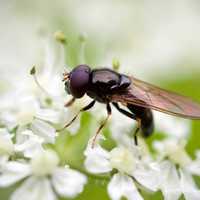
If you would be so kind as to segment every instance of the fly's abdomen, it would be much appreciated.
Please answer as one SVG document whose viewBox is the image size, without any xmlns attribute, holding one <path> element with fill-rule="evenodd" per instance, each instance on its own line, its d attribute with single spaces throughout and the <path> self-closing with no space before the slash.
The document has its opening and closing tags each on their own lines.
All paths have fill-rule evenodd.
<svg viewBox="0 0 200 200">
<path fill-rule="evenodd" d="M 137 118 L 141 120 L 141 131 L 143 136 L 146 137 L 150 136 L 153 133 L 154 129 L 154 125 L 153 114 L 151 110 L 151 109 L 138 106 L 130 104 L 127 105 L 127 106 L 130 111 L 136 115 L 136 119 Z"/>
<path fill-rule="evenodd" d="M 149 109 L 147 109 L 144 114 L 143 118 L 141 120 L 141 125 L 142 133 L 144 137 L 148 137 L 153 133 L 154 129 L 154 123 L 152 111 Z"/>
</svg>

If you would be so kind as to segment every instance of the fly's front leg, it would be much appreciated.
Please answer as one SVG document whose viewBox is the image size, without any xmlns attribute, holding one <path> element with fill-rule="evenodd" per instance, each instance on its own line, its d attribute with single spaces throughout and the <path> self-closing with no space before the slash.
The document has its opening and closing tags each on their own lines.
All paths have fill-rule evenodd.
<svg viewBox="0 0 200 200">
<path fill-rule="evenodd" d="M 112 112 L 111 109 L 110 105 L 108 102 L 106 109 L 107 107 L 107 117 L 106 118 L 102 123 L 98 129 L 93 139 L 92 144 L 92 148 L 94 148 L 97 137 L 98 136 L 100 132 L 104 127 L 107 123 L 107 122 L 110 117 Z"/>
<path fill-rule="evenodd" d="M 81 112 L 87 111 L 88 110 L 94 106 L 96 101 L 94 99 L 91 103 L 81 109 L 74 117 L 69 123 L 65 125 L 62 129 L 56 131 L 61 131 L 68 127 L 74 122 Z"/>
</svg>

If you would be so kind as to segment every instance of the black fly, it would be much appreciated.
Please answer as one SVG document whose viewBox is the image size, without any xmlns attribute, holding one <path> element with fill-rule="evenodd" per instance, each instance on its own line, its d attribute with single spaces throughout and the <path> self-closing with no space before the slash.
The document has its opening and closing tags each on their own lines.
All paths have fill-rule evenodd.
<svg viewBox="0 0 200 200">
<path fill-rule="evenodd" d="M 86 111 L 93 107 L 97 101 L 106 104 L 107 112 L 107 117 L 97 131 L 96 136 L 105 125 L 111 114 L 111 104 L 121 113 L 132 119 L 137 120 L 138 124 L 138 127 L 135 132 L 134 136 L 135 140 L 135 144 L 137 144 L 137 133 L 140 129 L 143 137 L 148 137 L 153 133 L 154 127 L 153 115 L 151 109 L 185 118 L 196 119 L 200 119 L 200 105 L 185 97 L 177 94 L 157 87 L 137 79 L 133 77 L 118 73 L 110 69 L 105 68 L 92 70 L 88 65 L 79 65 L 70 72 L 64 74 L 65 89 L 67 93 L 72 95 L 74 97 L 65 105 L 66 107 L 72 105 L 76 98 L 81 98 L 86 94 L 93 99 L 90 104 L 81 109 L 80 111 L 64 128 L 68 127 L 76 119 L 80 112 Z M 120 107 L 119 103 L 127 107 L 128 111 Z M 95 142 L 96 137 L 94 139 Z"/>
</svg>

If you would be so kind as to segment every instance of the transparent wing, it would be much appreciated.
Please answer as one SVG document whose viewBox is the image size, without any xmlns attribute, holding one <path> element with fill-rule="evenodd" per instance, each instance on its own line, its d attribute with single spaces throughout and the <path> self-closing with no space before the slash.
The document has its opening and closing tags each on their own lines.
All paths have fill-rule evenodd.
<svg viewBox="0 0 200 200">
<path fill-rule="evenodd" d="M 143 107 L 149 108 L 162 112 L 172 115 L 173 115 L 185 118 L 196 119 L 200 119 L 200 104 L 199 104 L 184 96 L 165 90 L 153 85 L 137 79 L 133 77 L 130 77 L 132 83 L 131 84 L 126 91 L 123 92 L 119 94 L 115 94 L 111 96 L 111 101 L 116 102 L 120 102 L 124 104 L 128 104 L 126 103 L 137 105 Z"/>
</svg>

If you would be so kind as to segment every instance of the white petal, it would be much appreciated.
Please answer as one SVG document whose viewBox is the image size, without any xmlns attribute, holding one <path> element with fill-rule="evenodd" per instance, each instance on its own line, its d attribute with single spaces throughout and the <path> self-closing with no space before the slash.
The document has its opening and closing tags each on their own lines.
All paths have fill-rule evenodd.
<svg viewBox="0 0 200 200">
<path fill-rule="evenodd" d="M 58 168 L 54 173 L 52 177 L 52 182 L 54 187 L 56 191 L 60 196 L 67 197 L 74 197 L 83 191 L 83 188 L 87 181 L 86 176 L 77 171 L 67 168 Z"/>
<path fill-rule="evenodd" d="M 141 196 L 136 187 L 132 179 L 129 177 L 123 174 L 119 174 L 119 173 L 113 176 L 108 186 L 108 192 L 112 200 L 119 200 L 123 197 L 125 197 L 129 200 L 143 200 L 142 196 Z"/>
<path fill-rule="evenodd" d="M 184 194 L 186 200 L 199 200 L 200 198 L 200 191 L 195 184 L 193 180 L 191 175 L 187 172 L 183 170 L 180 170 L 181 179 L 181 183 L 182 191 Z"/>
<path fill-rule="evenodd" d="M 56 197 L 54 193 L 50 184 L 50 182 L 47 178 L 31 177 L 22 183 L 22 185 L 12 194 L 11 199 L 12 200 L 28 200 L 26 199 L 33 200 L 56 200 Z"/>
<path fill-rule="evenodd" d="M 59 123 L 60 119 L 60 114 L 59 112 L 52 109 L 40 109 L 38 110 L 37 111 L 36 116 L 41 119 L 44 120 L 54 123 Z"/>
<path fill-rule="evenodd" d="M 22 179 L 30 174 L 31 172 L 29 165 L 24 163 L 17 162 L 11 161 L 6 163 L 5 166 L 2 167 L 0 177 L 0 187 L 6 187 L 11 185 Z"/>
<path fill-rule="evenodd" d="M 192 172 L 192 174 L 200 176 L 200 159 L 197 158 L 197 159 L 193 161 L 187 166 L 186 165 L 188 172 L 189 170 L 191 174 Z"/>
<path fill-rule="evenodd" d="M 93 149 L 90 143 L 89 141 L 88 147 L 84 153 L 86 157 L 85 163 L 84 163 L 86 168 L 89 172 L 96 173 L 105 173 L 111 171 L 112 169 L 109 159 L 110 158 L 109 153 L 109 152 L 103 149 L 100 145 L 96 144 L 96 145 Z"/>
<path fill-rule="evenodd" d="M 17 112 L 15 113 L 16 117 L 17 123 L 22 126 L 31 123 L 35 115 L 36 111 L 39 107 L 39 103 L 36 98 L 32 95 L 30 95 L 26 93 L 23 94 L 23 92 L 21 93 L 20 91 L 19 96 L 20 94 L 20 98 L 17 98 L 15 101 Z"/>
<path fill-rule="evenodd" d="M 31 158 L 37 154 L 38 153 L 42 151 L 43 147 L 42 146 L 43 141 L 45 140 L 37 135 L 33 134 L 33 132 L 29 130 L 26 130 L 18 134 L 17 139 L 17 143 L 15 145 L 15 151 L 23 153 L 25 157 Z"/>
<path fill-rule="evenodd" d="M 199 176 L 200 176 L 200 150 L 197 150 L 195 154 L 196 154 L 196 159 L 193 161 L 187 166 L 186 165 L 187 171 L 188 171 L 192 174 Z"/>
<path fill-rule="evenodd" d="M 56 132 L 54 128 L 52 126 L 45 122 L 40 120 L 34 120 L 31 126 L 32 131 L 37 135 L 42 136 L 40 137 L 44 138 L 45 142 L 49 143 L 53 143 L 55 142 Z"/>
<path fill-rule="evenodd" d="M 8 162 L 9 158 L 9 156 L 7 155 L 1 155 L 0 158 L 0 173 L 2 171 L 2 167 Z"/>
<path fill-rule="evenodd" d="M 160 170 L 158 166 L 151 164 L 143 166 L 142 167 L 142 163 L 139 163 L 139 168 L 135 169 L 134 173 L 133 174 L 134 178 L 143 186 L 148 189 L 152 191 L 157 191 L 159 187 L 160 181 Z"/>
<path fill-rule="evenodd" d="M 6 129 L 2 128 L 0 130 L 0 155 L 10 155 L 12 154 L 14 150 L 14 147 L 11 137 L 13 135 L 9 134 L 9 133 Z"/>
<path fill-rule="evenodd" d="M 3 125 L 4 123 L 10 130 L 17 126 L 18 124 L 16 120 L 17 120 L 15 115 L 8 110 L 4 111 L 1 111 L 0 115 L 0 119 Z"/>
<path fill-rule="evenodd" d="M 160 186 L 163 193 L 164 199 L 167 200 L 178 200 L 181 194 L 180 180 L 179 179 L 178 174 L 175 167 L 172 163 L 168 161 L 163 161 L 165 162 L 161 163 L 161 171 L 160 175 L 161 179 L 161 186 Z"/>
</svg>

